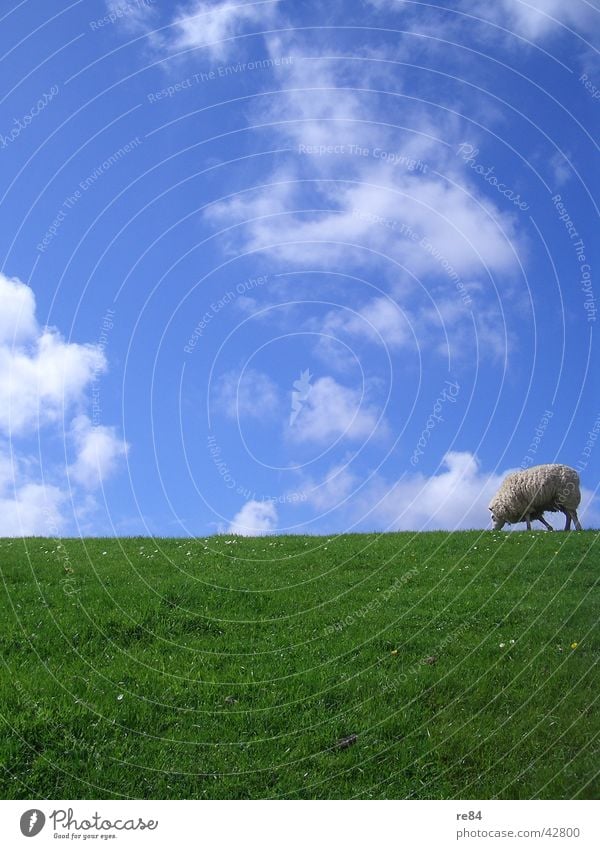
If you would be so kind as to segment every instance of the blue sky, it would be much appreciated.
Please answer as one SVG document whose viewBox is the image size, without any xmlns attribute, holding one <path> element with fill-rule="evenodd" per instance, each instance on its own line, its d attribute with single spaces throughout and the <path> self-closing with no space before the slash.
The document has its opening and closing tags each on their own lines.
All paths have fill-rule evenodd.
<svg viewBox="0 0 600 849">
<path fill-rule="evenodd" d="M 597 312 L 600 75 L 598 2 L 549 0 L 454 0 L 440 4 L 381 0 L 321 3 L 149 2 L 121 0 L 47 4 L 26 1 L 3 7 L 0 31 L 3 88 L 0 115 L 2 215 L 0 297 L 0 534 L 95 534 L 326 533 L 367 530 L 487 527 L 489 500 L 507 471 L 544 462 L 564 462 L 580 470 L 583 489 L 582 524 L 598 527 L 600 507 L 595 494 L 600 471 Z"/>
</svg>

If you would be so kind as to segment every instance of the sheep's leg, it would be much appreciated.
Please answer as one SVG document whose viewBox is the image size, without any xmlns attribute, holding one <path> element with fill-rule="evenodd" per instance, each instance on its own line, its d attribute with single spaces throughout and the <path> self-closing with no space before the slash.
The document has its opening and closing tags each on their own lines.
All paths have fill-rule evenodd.
<svg viewBox="0 0 600 849">
<path fill-rule="evenodd" d="M 548 531 L 552 531 L 554 530 L 552 526 L 547 522 L 543 516 L 539 516 L 539 521 L 546 527 Z"/>
<path fill-rule="evenodd" d="M 565 531 L 570 530 L 571 524 L 571 516 L 568 510 L 564 509 L 562 511 L 566 517 Z"/>
<path fill-rule="evenodd" d="M 577 511 L 572 509 L 571 514 L 572 516 L 574 521 L 576 530 L 581 531 L 582 527 L 578 518 Z"/>
<path fill-rule="evenodd" d="M 526 516 L 526 526 L 528 531 L 531 531 L 531 524 L 530 517 L 528 516 Z"/>
</svg>

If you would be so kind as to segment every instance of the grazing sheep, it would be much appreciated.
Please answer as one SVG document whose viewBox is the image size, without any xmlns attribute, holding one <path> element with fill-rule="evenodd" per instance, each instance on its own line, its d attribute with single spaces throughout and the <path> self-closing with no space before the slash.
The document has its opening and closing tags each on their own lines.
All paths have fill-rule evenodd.
<svg viewBox="0 0 600 849">
<path fill-rule="evenodd" d="M 569 530 L 573 519 L 577 531 L 582 529 L 577 514 L 577 509 L 581 500 L 579 477 L 575 470 L 567 466 L 559 464 L 543 464 L 507 475 L 489 506 L 492 516 L 494 530 L 499 530 L 507 523 L 512 524 L 525 521 L 527 525 L 527 530 L 531 530 L 531 522 L 538 519 L 549 530 L 554 530 L 542 516 L 545 511 L 554 512 L 561 511 L 566 517 L 565 530 Z"/>
</svg>

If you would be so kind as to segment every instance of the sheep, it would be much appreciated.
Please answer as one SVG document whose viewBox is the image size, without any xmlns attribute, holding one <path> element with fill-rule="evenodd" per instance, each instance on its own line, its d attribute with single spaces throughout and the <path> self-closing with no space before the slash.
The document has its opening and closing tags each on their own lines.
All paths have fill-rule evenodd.
<svg viewBox="0 0 600 849">
<path fill-rule="evenodd" d="M 566 517 L 565 530 L 569 530 L 573 519 L 577 531 L 582 529 L 577 513 L 581 498 L 578 472 L 569 467 L 561 464 L 545 464 L 532 467 L 526 470 L 510 473 L 504 480 L 489 506 L 492 516 L 494 530 L 501 530 L 507 522 L 511 524 L 526 521 L 527 530 L 531 530 L 531 521 L 538 520 L 551 532 L 552 526 L 542 517 L 545 511 L 554 512 L 561 511 Z"/>
</svg>

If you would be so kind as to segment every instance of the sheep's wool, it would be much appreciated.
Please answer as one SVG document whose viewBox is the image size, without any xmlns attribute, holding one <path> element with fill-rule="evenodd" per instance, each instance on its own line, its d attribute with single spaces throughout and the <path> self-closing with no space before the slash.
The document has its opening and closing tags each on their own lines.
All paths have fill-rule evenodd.
<svg viewBox="0 0 600 849">
<path fill-rule="evenodd" d="M 562 464 L 545 464 L 532 467 L 526 470 L 512 473 L 505 478 L 489 507 L 494 517 L 504 522 L 513 523 L 524 521 L 527 515 L 541 514 L 546 511 L 555 512 L 564 507 L 570 510 L 576 510 L 581 500 L 579 477 L 575 470 Z"/>
</svg>

